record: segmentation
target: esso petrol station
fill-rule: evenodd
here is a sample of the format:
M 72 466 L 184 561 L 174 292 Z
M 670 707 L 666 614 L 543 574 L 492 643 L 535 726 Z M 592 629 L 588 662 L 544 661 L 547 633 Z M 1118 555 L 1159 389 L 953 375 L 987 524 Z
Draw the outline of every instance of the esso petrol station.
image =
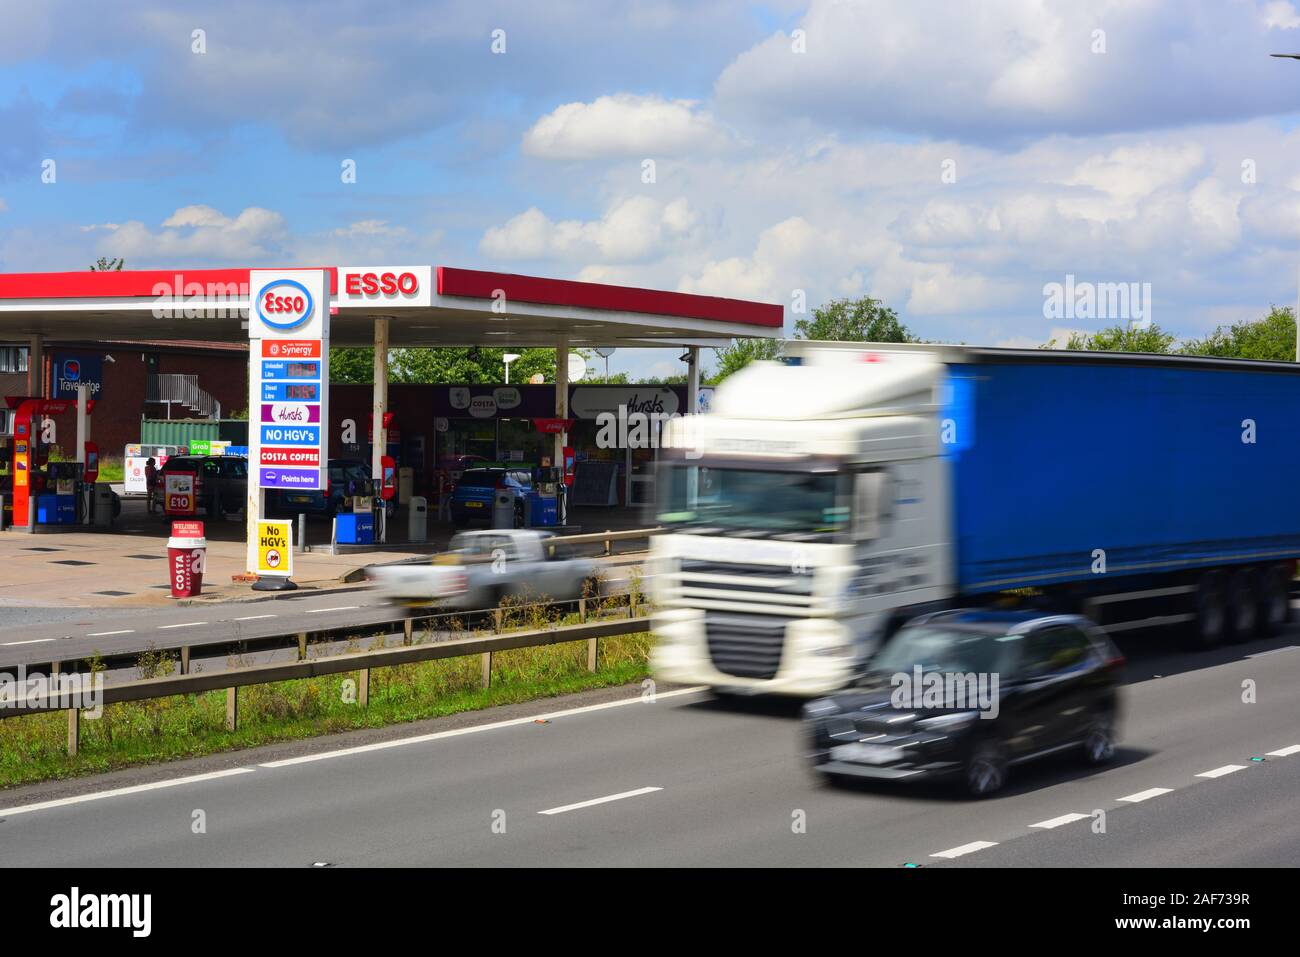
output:
M 6 406 L 7 523 L 12 531 L 41 530 L 44 524 L 99 524 L 108 506 L 98 502 L 95 464 L 99 453 L 90 437 L 96 401 L 90 388 L 46 381 L 44 355 L 66 343 L 188 341 L 248 345 L 247 494 L 243 504 L 247 571 L 271 588 L 287 578 L 283 525 L 267 515 L 268 494 L 291 501 L 331 489 L 327 466 L 333 450 L 368 450 L 369 487 L 346 488 L 356 505 L 339 516 L 338 541 L 385 541 L 385 501 L 396 493 L 402 432 L 442 436 L 447 452 L 471 460 L 532 461 L 547 489 L 573 483 L 575 460 L 585 457 L 574 431 L 590 439 L 594 417 L 620 409 L 686 415 L 701 409 L 699 348 L 725 346 L 735 337 L 780 337 L 782 306 L 726 298 L 443 266 L 364 265 L 277 269 L 247 268 L 0 274 L 0 340 L 28 347 L 27 394 L 5 396 Z M 478 347 L 555 349 L 555 369 L 547 384 L 402 386 L 399 422 L 390 407 L 388 365 L 391 348 Z M 570 382 L 570 355 L 572 349 L 656 348 L 678 350 L 688 370 L 686 387 L 576 385 Z M 39 426 L 54 405 L 77 411 L 77 461 L 49 462 Z M 373 386 L 330 386 L 329 347 L 373 347 Z M 204 476 L 180 476 L 164 495 L 193 503 Z M 631 503 L 637 478 L 629 457 L 626 496 L 611 478 L 608 500 Z M 565 525 L 563 487 L 550 507 L 549 523 Z M 47 378 L 78 376 L 79 365 L 66 362 Z M 514 438 L 523 426 L 530 446 Z M 331 394 L 341 409 L 331 414 Z

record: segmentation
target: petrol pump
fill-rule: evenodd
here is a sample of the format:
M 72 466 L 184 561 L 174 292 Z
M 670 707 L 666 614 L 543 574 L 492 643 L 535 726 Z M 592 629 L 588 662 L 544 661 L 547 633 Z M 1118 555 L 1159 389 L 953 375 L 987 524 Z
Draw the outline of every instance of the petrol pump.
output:
M 6 397 L 6 403 L 14 412 L 12 451 L 12 524 L 19 528 L 35 525 L 43 512 L 46 523 L 74 523 L 76 514 L 75 485 L 71 492 L 71 519 L 67 518 L 68 503 L 58 501 L 57 476 L 52 484 L 49 472 L 49 446 L 42 433 L 41 421 L 45 416 L 65 413 L 72 403 L 66 400 L 25 397 Z M 55 472 L 61 475 L 63 470 L 56 468 Z M 53 463 L 60 466 L 73 463 Z

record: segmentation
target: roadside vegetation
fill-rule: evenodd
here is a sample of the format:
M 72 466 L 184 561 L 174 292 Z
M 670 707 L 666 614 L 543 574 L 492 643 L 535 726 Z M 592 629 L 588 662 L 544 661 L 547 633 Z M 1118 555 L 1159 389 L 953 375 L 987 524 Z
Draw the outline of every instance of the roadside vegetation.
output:
M 647 676 L 651 636 L 648 632 L 600 640 L 596 672 L 587 671 L 587 641 L 493 653 L 490 688 L 482 688 L 482 657 L 475 655 L 371 670 L 368 706 L 360 705 L 356 672 L 239 688 L 237 731 L 226 730 L 226 691 L 106 705 L 99 720 L 82 719 L 79 754 L 67 756 L 67 715 L 62 711 L 0 719 L 0 788 L 187 758 L 358 729 L 380 727 L 638 681 Z M 577 613 L 556 614 L 553 609 L 516 603 L 501 607 L 501 631 L 528 630 L 578 623 Z M 179 665 L 172 652 L 149 650 L 138 658 L 139 679 L 174 674 Z M 628 615 L 627 596 L 587 600 L 588 621 Z M 323 645 L 308 645 L 308 657 L 385 648 L 383 638 L 361 638 L 331 652 Z M 234 655 L 227 663 L 231 669 L 250 664 Z M 413 636 L 416 644 L 434 640 L 428 632 Z M 449 625 L 453 638 L 465 625 L 454 620 Z M 401 636 L 387 638 L 387 646 L 401 645 Z M 102 663 L 91 661 L 92 670 L 102 669 Z

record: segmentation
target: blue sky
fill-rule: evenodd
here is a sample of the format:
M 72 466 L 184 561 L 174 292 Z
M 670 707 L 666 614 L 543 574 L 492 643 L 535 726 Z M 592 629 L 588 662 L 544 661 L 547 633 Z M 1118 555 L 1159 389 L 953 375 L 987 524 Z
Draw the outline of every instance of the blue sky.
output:
M 124 3 L 87 19 L 84 4 L 0 1 L 0 271 L 80 269 L 99 255 L 126 255 L 130 267 L 392 262 L 462 265 L 743 297 L 792 304 L 844 295 L 878 295 L 924 337 L 1023 346 L 1107 321 L 1045 317 L 1043 287 L 1073 274 L 1081 283 L 1150 283 L 1155 321 L 1185 337 L 1295 301 L 1300 252 L 1300 62 L 1267 58 L 1268 51 L 1300 52 L 1300 12 L 1287 0 L 1230 0 L 1220 3 L 1094 2 L 743 2 L 397 3 Z M 610 367 L 641 374 L 676 372 L 675 354 L 622 350 Z M 340 182 L 341 163 L 356 161 L 357 183 Z M 57 182 L 40 182 L 45 159 L 57 162 Z M 505 52 L 493 53 L 493 30 L 504 30 Z M 654 182 L 642 180 L 645 160 L 654 161 Z

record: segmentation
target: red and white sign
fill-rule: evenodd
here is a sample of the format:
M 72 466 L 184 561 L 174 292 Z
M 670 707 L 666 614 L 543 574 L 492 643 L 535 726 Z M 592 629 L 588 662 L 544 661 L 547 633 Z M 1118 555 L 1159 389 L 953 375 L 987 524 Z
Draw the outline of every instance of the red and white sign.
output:
M 262 340 L 262 357 L 269 358 L 308 359 L 321 357 L 321 340 Z
M 164 476 L 164 509 L 166 514 L 192 515 L 197 513 L 197 503 L 195 491 L 196 474 L 192 472 L 166 472 Z
M 340 267 L 337 299 L 340 306 L 373 305 L 423 307 L 431 306 L 433 278 L 431 266 L 361 266 L 357 267 Z
M 201 521 L 173 521 L 171 527 L 171 535 L 175 538 L 197 539 L 204 538 L 204 523 Z
M 260 457 L 260 464 L 264 466 L 290 466 L 308 468 L 318 468 L 320 464 L 320 450 L 316 448 L 291 448 L 262 446 Z

